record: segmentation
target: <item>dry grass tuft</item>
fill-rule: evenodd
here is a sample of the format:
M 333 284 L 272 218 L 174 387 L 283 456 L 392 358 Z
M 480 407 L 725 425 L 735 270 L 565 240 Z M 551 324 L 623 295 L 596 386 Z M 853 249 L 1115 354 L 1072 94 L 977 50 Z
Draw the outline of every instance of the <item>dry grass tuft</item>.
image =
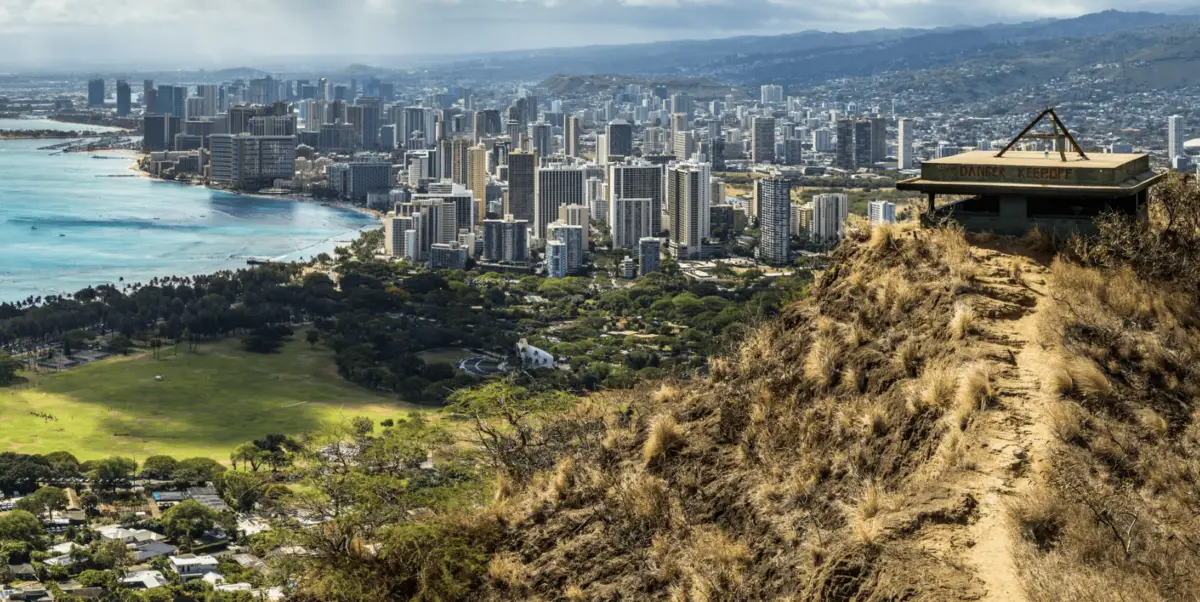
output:
M 523 563 L 518 554 L 510 552 L 504 552 L 494 555 L 488 565 L 488 575 L 494 581 L 507 587 L 520 587 L 524 585 L 529 576 L 529 570 Z
M 714 356 L 709 358 L 708 363 L 708 370 L 710 378 L 714 382 L 721 382 L 729 380 L 734 374 L 734 369 L 733 362 L 727 358 Z
M 897 246 L 896 241 L 899 230 L 898 226 L 894 224 L 879 224 L 872 228 L 867 244 L 867 248 L 873 253 L 877 253 L 883 250 L 895 250 Z
M 561 460 L 557 465 L 554 476 L 550 482 L 549 497 L 553 500 L 560 500 L 567 497 L 575 483 L 576 479 L 576 465 L 573 458 L 568 457 Z
M 912 338 L 907 338 L 898 345 L 894 354 L 893 359 L 895 366 L 900 372 L 909 377 L 913 377 L 917 375 L 920 367 L 920 359 L 918 347 L 918 343 Z
M 1038 253 L 1053 254 L 1057 249 L 1057 245 L 1053 237 L 1036 226 L 1026 234 L 1024 241 L 1027 249 L 1033 252 Z
M 652 401 L 656 404 L 660 405 L 674 403 L 678 401 L 682 398 L 683 393 L 682 389 L 672 384 L 664 384 L 652 394 Z
M 692 535 L 684 560 L 684 577 L 688 583 L 689 599 L 695 602 L 705 602 L 718 600 L 739 599 L 736 595 L 744 582 L 744 573 L 751 560 L 751 553 L 747 544 L 729 536 L 718 528 L 701 528 Z
M 1010 273 L 1009 273 L 1011 282 L 1018 285 L 1024 285 L 1025 260 L 1019 256 L 1014 256 L 1010 262 Z
M 806 357 L 803 368 L 805 378 L 818 387 L 824 389 L 830 388 L 836 379 L 837 366 L 832 344 L 828 339 L 820 338 L 814 341 Z
M 868 405 L 862 419 L 863 424 L 867 433 L 874 437 L 881 437 L 887 434 L 889 427 L 886 410 L 882 404 L 878 403 L 873 403 Z
M 992 383 L 993 377 L 991 371 L 987 366 L 980 364 L 969 368 L 960 382 L 955 404 L 953 422 L 962 430 L 966 430 L 973 414 L 977 411 L 986 410 L 995 396 Z
M 919 389 L 918 399 L 922 408 L 943 408 L 948 407 L 954 398 L 957 379 L 952 371 L 944 366 L 933 366 L 926 369 L 918 383 Z
M 1112 384 L 1102 370 L 1091 360 L 1081 357 L 1077 357 L 1068 362 L 1067 367 L 1076 391 L 1086 397 L 1099 400 L 1108 399 L 1113 393 Z
M 585 602 L 588 598 L 583 589 L 576 585 L 569 585 L 564 592 L 563 596 L 569 602 Z
M 977 320 L 976 312 L 968 304 L 959 302 L 961 303 L 956 304 L 954 313 L 948 325 L 950 337 L 955 340 L 961 340 L 966 338 L 972 331 Z
M 884 495 L 878 484 L 874 482 L 870 482 L 864 488 L 862 497 L 856 509 L 858 519 L 865 521 L 873 519 L 885 508 L 884 499 Z
M 1086 422 L 1086 414 L 1082 407 L 1071 401 L 1050 402 L 1046 410 L 1046 418 L 1052 432 L 1059 441 L 1068 444 L 1076 444 L 1083 441 L 1083 435 Z
M 649 465 L 658 458 L 668 452 L 679 442 L 681 435 L 680 429 L 674 417 L 669 414 L 661 414 L 652 421 L 649 434 L 643 448 L 643 460 L 645 465 Z
M 511 499 L 514 493 L 514 485 L 511 479 L 503 473 L 498 473 L 495 482 L 494 501 L 498 503 Z

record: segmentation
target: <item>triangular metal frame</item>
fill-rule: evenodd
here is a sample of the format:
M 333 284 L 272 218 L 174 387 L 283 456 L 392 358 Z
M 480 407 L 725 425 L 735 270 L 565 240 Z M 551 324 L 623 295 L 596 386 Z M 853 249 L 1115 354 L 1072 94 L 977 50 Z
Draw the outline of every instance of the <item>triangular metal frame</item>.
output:
M 1009 144 L 996 155 L 997 159 L 1003 156 L 1006 152 L 1010 150 L 1022 139 L 1050 139 L 1058 141 L 1065 139 L 1070 142 L 1073 152 L 1078 154 L 1084 160 L 1090 160 L 1086 154 L 1057 115 L 1052 107 L 1044 110 L 1025 127 Z M 1050 117 L 1055 133 L 1030 133 L 1046 116 Z M 1063 162 L 1067 161 L 1066 152 L 1063 144 L 1057 144 L 1059 152 Z

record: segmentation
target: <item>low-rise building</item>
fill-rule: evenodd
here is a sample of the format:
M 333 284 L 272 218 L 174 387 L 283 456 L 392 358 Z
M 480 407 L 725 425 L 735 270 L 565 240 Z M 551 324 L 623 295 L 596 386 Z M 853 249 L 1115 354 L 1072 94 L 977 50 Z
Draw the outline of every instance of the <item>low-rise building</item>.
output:
M 218 564 L 217 559 L 212 556 L 207 555 L 199 556 L 191 554 L 177 556 L 171 557 L 169 561 L 171 568 L 179 575 L 180 579 L 184 582 L 200 578 L 209 573 L 216 573 Z

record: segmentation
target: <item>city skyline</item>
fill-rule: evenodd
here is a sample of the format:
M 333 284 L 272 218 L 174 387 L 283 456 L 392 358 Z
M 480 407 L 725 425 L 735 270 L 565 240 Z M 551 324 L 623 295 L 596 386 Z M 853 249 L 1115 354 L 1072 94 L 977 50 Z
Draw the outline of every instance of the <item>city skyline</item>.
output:
M 1048 4 L 1022 0 L 999 6 L 975 2 L 879 0 L 846 2 L 753 1 L 629 0 L 591 2 L 467 0 L 417 3 L 359 0 L 333 5 L 311 1 L 252 0 L 255 19 L 227 20 L 231 10 L 246 14 L 247 4 L 223 0 L 200 4 L 188 3 L 142 5 L 145 0 L 2 0 L 0 6 L 0 72 L 39 69 L 49 70 L 198 68 L 219 69 L 263 62 L 262 68 L 281 69 L 302 65 L 325 67 L 361 60 L 401 61 L 481 53 L 815 32 L 856 32 L 887 28 L 935 29 L 1070 18 L 1106 10 L 1196 14 L 1195 4 L 1182 0 L 1085 0 Z M 529 26 L 539 32 L 535 37 L 497 38 L 496 34 L 516 26 Z M 317 41 L 336 49 L 335 53 L 313 49 Z M 194 34 L 181 38 L 175 32 L 176 24 Z M 446 44 L 446 31 L 454 31 L 456 44 Z

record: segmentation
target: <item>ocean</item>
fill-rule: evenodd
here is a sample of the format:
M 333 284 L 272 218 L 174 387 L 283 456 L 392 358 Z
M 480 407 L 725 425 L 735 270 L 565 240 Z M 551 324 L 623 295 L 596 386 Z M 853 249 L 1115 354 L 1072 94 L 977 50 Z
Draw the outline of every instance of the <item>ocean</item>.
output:
M 155 277 L 195 275 L 245 267 L 248 259 L 284 261 L 306 259 L 355 239 L 362 230 L 379 226 L 377 220 L 357 212 L 309 202 L 241 196 L 188 185 L 150 180 L 131 170 L 132 154 L 56 153 L 36 150 L 62 140 L 0 140 L 0 302 L 73 292 L 88 286 L 109 283 L 146 282 Z M 0 128 L 46 127 L 49 123 L 3 120 Z

